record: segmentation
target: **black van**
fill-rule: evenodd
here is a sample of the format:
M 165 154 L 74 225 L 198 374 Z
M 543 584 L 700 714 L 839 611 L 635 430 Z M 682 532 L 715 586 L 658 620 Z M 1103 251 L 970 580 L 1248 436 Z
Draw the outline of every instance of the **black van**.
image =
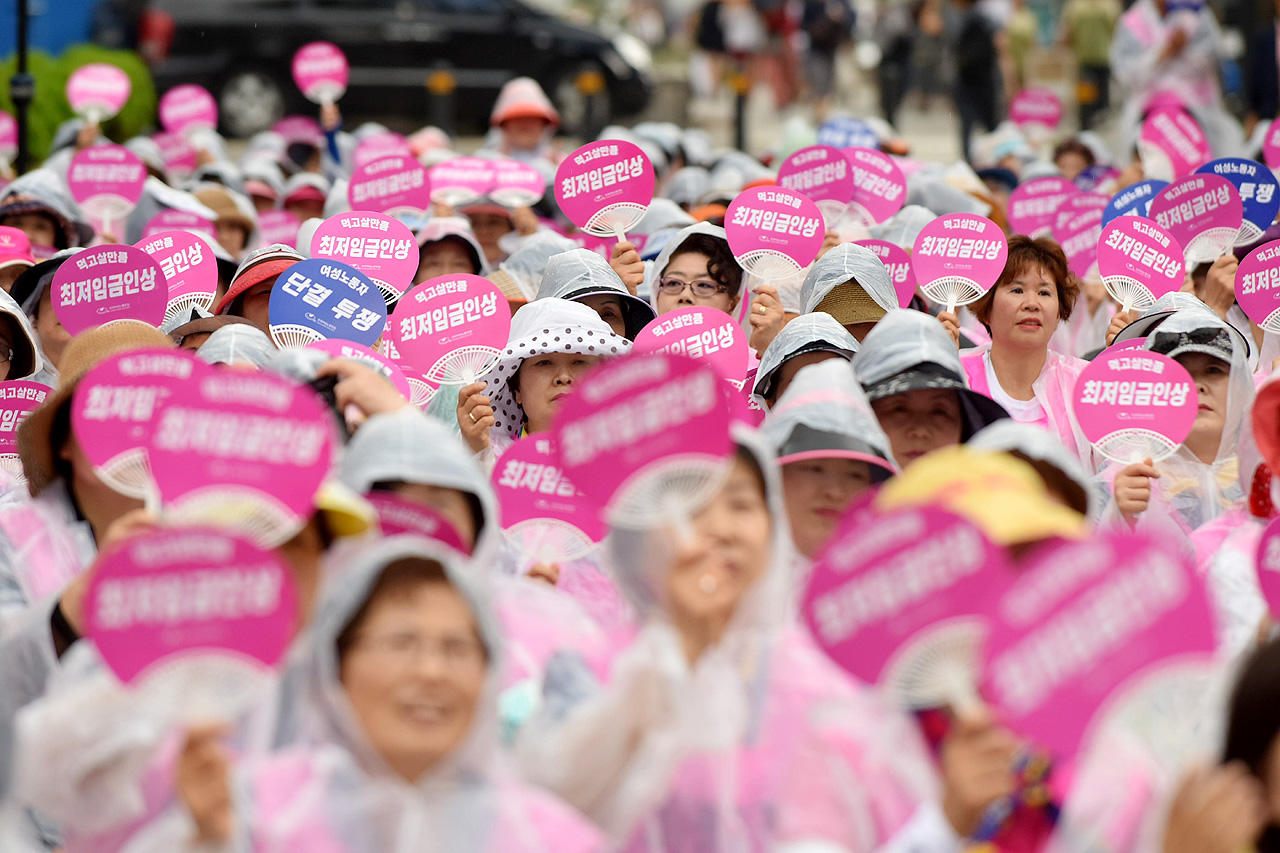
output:
M 641 41 L 625 33 L 611 39 L 594 30 L 574 25 L 516 0 L 151 0 L 142 31 L 161 36 L 144 45 L 159 91 L 184 83 L 199 83 L 218 99 L 223 132 L 239 138 L 269 128 L 279 117 L 296 112 L 315 113 L 292 83 L 291 59 L 298 47 L 315 40 L 331 41 L 344 49 L 351 66 L 349 90 L 340 103 L 347 120 L 378 119 L 399 130 L 410 130 L 430 122 L 426 79 L 442 69 L 456 79 L 455 112 L 460 132 L 482 133 L 499 88 L 512 77 L 527 76 L 537 79 L 561 111 L 564 129 L 572 133 L 584 123 L 587 107 L 579 82 L 604 80 L 602 117 L 607 121 L 635 114 L 646 108 L 652 89 L 649 52 Z

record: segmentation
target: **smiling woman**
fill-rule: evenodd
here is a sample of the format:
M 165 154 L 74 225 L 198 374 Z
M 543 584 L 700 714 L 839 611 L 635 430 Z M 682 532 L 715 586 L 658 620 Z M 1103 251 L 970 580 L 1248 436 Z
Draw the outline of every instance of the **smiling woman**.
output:
M 1010 238 L 1008 260 L 999 280 L 970 310 L 991 334 L 991 346 L 970 351 L 961 357 L 971 387 L 999 402 L 1016 422 L 1034 424 L 1057 433 L 1066 447 L 1081 457 L 1089 452 L 1072 414 L 1071 399 L 1072 389 L 1085 361 L 1049 350 L 1049 342 L 1061 322 L 1070 317 L 1081 288 L 1069 269 L 1062 248 L 1050 238 L 1032 239 L 1022 234 Z

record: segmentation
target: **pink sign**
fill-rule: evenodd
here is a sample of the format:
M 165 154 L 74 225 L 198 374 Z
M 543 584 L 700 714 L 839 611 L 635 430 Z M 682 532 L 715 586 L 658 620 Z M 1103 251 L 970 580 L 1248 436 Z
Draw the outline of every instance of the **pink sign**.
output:
M 366 210 L 394 215 L 401 212 L 420 214 L 431 207 L 430 184 L 426 169 L 410 155 L 390 155 L 367 163 L 356 168 L 348 187 L 348 200 L 353 210 Z
M 550 438 L 529 436 L 513 443 L 502 455 L 492 475 L 493 486 L 501 507 L 504 528 L 521 549 L 539 561 L 563 562 L 581 558 L 606 537 L 607 529 L 599 515 L 598 510 L 568 478 L 558 466 Z
M 345 93 L 349 78 L 348 61 L 341 49 L 329 42 L 317 41 L 305 45 L 295 53 L 292 63 L 292 72 L 295 83 L 307 99 L 317 104 L 333 104 Z
M 1236 300 L 1249 318 L 1267 332 L 1280 333 L 1280 241 L 1272 241 L 1256 248 L 1240 262 L 1235 279 Z
M 145 500 L 154 490 L 147 453 L 161 407 L 177 390 L 212 372 L 212 368 L 184 349 L 133 351 L 110 357 L 93 367 L 77 386 L 72 401 L 71 420 L 86 457 L 109 486 L 127 496 Z
M 642 219 L 653 197 L 655 180 L 652 164 L 640 148 L 634 144 L 623 140 L 603 140 L 582 146 L 562 161 L 556 173 L 554 187 L 555 197 L 563 213 L 577 226 L 597 236 L 616 236 L 620 241 L 625 239 L 625 233 Z
M 638 494 L 654 472 L 675 464 L 701 473 L 731 457 L 733 447 L 729 433 L 730 405 L 727 386 L 708 365 L 671 354 L 629 354 L 601 364 L 588 374 L 574 393 L 560 401 L 560 407 L 553 418 L 552 439 L 559 452 L 561 470 L 598 505 L 618 510 L 633 502 L 649 508 L 653 503 L 664 504 L 664 497 L 678 501 L 680 496 L 648 495 L 650 502 Z M 634 514 L 623 522 L 635 525 L 645 521 Z
M 216 128 L 218 123 L 218 108 L 213 96 L 204 87 L 194 84 L 184 84 L 175 87 L 166 92 L 159 102 L 159 115 L 162 126 L 170 133 L 183 134 L 191 130 Z
M 1057 229 L 1057 238 L 1067 258 L 1070 271 L 1079 278 L 1084 279 L 1090 277 L 1090 271 L 1096 267 L 1099 242 L 1102 231 L 1103 209 L 1087 209 L 1076 212 Z
M 131 91 L 131 81 L 124 71 L 113 65 L 102 63 L 95 63 L 80 67 L 69 78 L 66 87 L 67 100 L 75 113 L 93 123 L 104 121 L 116 115 L 128 101 Z
M 143 240 L 152 237 L 159 233 L 176 230 L 183 230 L 196 232 L 207 236 L 216 239 L 216 230 L 213 222 L 190 212 L 173 209 L 166 209 L 159 212 L 148 221 L 143 232 Z
M 455 157 L 433 166 L 429 171 L 432 201 L 453 207 L 469 203 L 485 195 L 493 185 L 496 174 L 493 162 L 479 157 Z
M 407 141 L 404 136 L 391 132 L 383 132 L 365 138 L 358 143 L 353 154 L 353 167 L 358 171 L 362 166 L 384 157 L 395 156 L 402 156 L 413 160 L 414 156 Z
M 236 524 L 269 540 L 292 534 L 314 511 L 313 498 L 331 468 L 338 445 L 334 416 L 312 389 L 273 374 L 214 371 L 175 389 L 162 409 L 147 450 L 154 479 L 167 512 L 177 518 L 210 520 L 234 518 Z
M 336 339 L 326 339 L 308 344 L 307 348 L 322 351 L 335 358 L 343 358 L 353 360 L 373 369 L 389 381 L 406 400 L 412 400 L 412 391 L 406 377 L 400 368 L 390 360 L 376 351 L 353 342 Z
M 291 571 L 279 556 L 222 530 L 198 528 L 159 528 L 128 541 L 99 558 L 87 592 L 85 609 L 89 635 L 111 671 L 128 685 L 160 675 L 166 665 L 180 659 L 208 656 L 227 657 L 269 671 L 280 664 L 292 639 L 298 612 Z
M 176 133 L 161 132 L 153 135 L 152 139 L 158 146 L 167 171 L 176 177 L 186 177 L 193 173 L 197 165 L 198 153 L 195 147 L 186 136 Z
M 1073 393 L 1073 410 L 1084 434 L 1104 457 L 1125 465 L 1151 458 L 1156 461 L 1172 455 L 1188 436 L 1198 414 L 1199 399 L 1196 386 L 1187 370 L 1176 361 L 1158 353 L 1146 351 L 1113 351 L 1107 350 L 1089 363 L 1077 379 Z
M 1105 210 L 1110 202 L 1110 197 L 1102 193 L 1090 191 L 1081 191 L 1068 198 L 1059 209 L 1054 223 L 1053 230 L 1056 240 L 1058 234 L 1070 220 L 1080 213 L 1095 210 L 1101 212 Z
M 795 276 L 816 258 L 825 234 L 824 220 L 815 203 L 801 194 L 778 187 L 757 187 L 740 192 L 729 205 L 725 217 L 725 231 L 730 248 L 743 269 L 768 281 Z
M 1004 268 L 1008 252 L 1007 240 L 1002 230 L 990 220 L 974 214 L 954 213 L 931 220 L 918 235 L 913 248 L 912 263 L 917 281 L 926 295 L 936 302 L 945 303 L 948 311 L 977 300 L 996 282 Z
M 433 509 L 423 504 L 400 497 L 394 493 L 375 491 L 364 496 L 377 513 L 383 534 L 388 536 L 409 535 L 423 537 L 440 543 L 463 555 L 470 555 L 471 550 L 463 541 L 461 536 L 453 525 Z
M 1280 169 L 1280 121 L 1273 120 L 1266 134 L 1263 147 L 1264 160 L 1268 168 L 1273 170 Z
M 0 468 L 20 481 L 25 481 L 24 471 L 18 449 L 18 429 L 27 416 L 44 402 L 51 391 L 46 385 L 30 381 L 2 381 L 0 385 Z
M 842 211 L 853 196 L 853 178 L 848 161 L 840 149 L 826 145 L 814 145 L 794 152 L 784 160 L 778 172 L 777 182 L 780 187 L 803 195 L 816 202 L 829 202 L 836 212 Z
M 1163 107 L 1149 112 L 1142 127 L 1139 149 L 1146 177 L 1171 181 L 1189 174 L 1198 167 L 1212 158 L 1212 151 L 1201 128 L 1187 112 L 1177 107 Z
M 17 123 L 13 116 L 6 112 L 0 111 L 0 160 L 11 161 L 17 152 L 18 142 Z
M 125 245 L 105 245 L 83 250 L 67 260 L 56 271 L 51 285 L 54 313 L 69 334 L 73 335 L 114 320 L 129 319 L 141 321 L 157 327 L 162 324 L 168 302 L 166 279 L 157 261 L 141 249 Z
M 316 230 L 311 241 L 310 251 L 313 258 L 326 258 L 340 261 L 368 275 L 379 288 L 388 304 L 397 300 L 412 283 L 419 266 L 419 249 L 414 236 L 402 222 L 387 215 L 364 211 L 336 214 L 325 220 Z
M 813 566 L 800 610 L 816 641 L 840 666 L 864 682 L 880 684 L 898 704 L 915 709 L 971 706 L 976 702 L 982 646 L 992 603 L 1013 577 L 1003 553 L 966 519 L 936 507 L 924 506 L 882 514 L 869 509 L 848 514 Z M 950 664 L 966 667 L 950 679 L 927 674 L 930 662 L 941 672 Z
M 498 287 L 481 276 L 458 274 L 433 278 L 409 290 L 401 300 L 389 326 L 388 337 L 402 360 L 417 367 L 431 384 L 469 384 L 492 369 L 500 352 L 507 346 L 512 316 L 507 301 Z
M 112 224 L 122 220 L 133 210 L 141 197 L 147 174 L 144 164 L 130 150 L 118 145 L 100 145 L 84 149 L 74 156 L 68 170 L 67 183 L 72 196 L 94 223 L 99 226 L 100 233 L 111 234 Z
M 268 245 L 279 243 L 295 248 L 301 226 L 301 222 L 295 214 L 287 210 L 279 209 L 262 212 L 258 217 L 258 232 L 263 245 Z
M 633 349 L 636 354 L 653 353 L 671 353 L 706 362 L 721 378 L 741 386 L 748 366 L 748 345 L 742 327 L 728 314 L 718 309 L 699 306 L 688 306 L 667 313 L 645 326 L 635 338 Z
M 1122 312 L 1135 308 L 1144 309 L 1151 306 L 1161 295 L 1181 289 L 1185 271 L 1182 247 L 1170 233 L 1149 219 L 1137 216 L 1119 216 L 1103 229 L 1098 245 L 1097 258 L 1099 273 L 1108 291 L 1122 306 Z
M 1215 643 L 1212 619 L 1203 584 L 1175 544 L 1127 533 L 1097 532 L 1088 540 L 1064 543 L 1038 554 L 999 597 L 988 645 L 984 689 L 1003 722 L 1064 762 L 1073 759 L 1088 728 L 1105 706 L 1162 663 L 1181 656 L 1213 652 Z
M 1180 179 L 1161 190 L 1152 201 L 1149 217 L 1166 229 L 1183 248 L 1189 263 L 1212 262 L 1231 248 L 1243 221 L 1243 205 L 1239 192 L 1231 181 L 1219 175 L 1197 173 Z
M 906 180 L 900 168 L 893 159 L 877 150 L 866 148 L 846 148 L 843 153 L 850 163 L 854 182 L 854 189 L 850 203 L 851 209 L 860 224 L 868 227 L 886 221 L 900 210 L 906 198 Z
M 1033 237 L 1049 236 L 1059 210 L 1066 201 L 1080 192 L 1072 182 L 1056 176 L 1031 179 L 1019 185 L 1010 196 L 1008 206 L 1008 221 L 1012 232 Z
M 213 252 L 205 240 L 193 233 L 179 230 L 163 232 L 143 240 L 135 245 L 156 259 L 168 283 L 168 304 L 166 320 L 188 313 L 195 306 L 207 311 L 211 310 L 218 283 L 218 267 Z
M 1044 130 L 1054 131 L 1060 123 L 1063 113 L 1062 101 L 1052 91 L 1041 88 L 1030 87 L 1022 90 L 1011 102 L 1009 110 L 1011 119 L 1019 126 L 1025 128 L 1036 126 Z
M 493 160 L 494 174 L 494 183 L 489 192 L 490 197 L 497 203 L 510 208 L 529 207 L 541 200 L 545 195 L 546 181 L 542 174 L 534 167 L 516 160 Z
M 893 243 L 884 240 L 867 239 L 855 241 L 858 245 L 866 247 L 876 254 L 885 265 L 893 282 L 899 306 L 903 308 L 908 308 L 916 292 L 916 280 L 912 267 L 911 258 L 904 249 Z
M 407 361 L 399 352 L 390 334 L 385 334 L 378 351 L 389 359 L 405 376 L 409 386 L 411 394 L 408 398 L 411 404 L 425 409 L 438 388 L 439 383 L 428 382 L 423 375 L 422 371 Z M 393 318 L 389 319 L 389 328 Z
M 1258 544 L 1255 562 L 1259 587 L 1272 615 L 1280 614 L 1280 518 L 1270 522 L 1261 534 Z

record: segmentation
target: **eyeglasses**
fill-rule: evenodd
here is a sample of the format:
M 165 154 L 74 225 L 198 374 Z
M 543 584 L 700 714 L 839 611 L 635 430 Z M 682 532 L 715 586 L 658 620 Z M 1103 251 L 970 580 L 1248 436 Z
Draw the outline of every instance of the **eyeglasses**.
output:
M 474 638 L 456 637 L 429 637 L 408 632 L 356 637 L 356 645 L 376 654 L 401 668 L 413 667 L 430 655 L 436 657 L 449 670 L 455 672 L 468 670 L 483 662 L 485 655 L 484 647 Z
M 728 286 L 709 280 L 699 280 L 692 282 L 686 282 L 673 278 L 659 279 L 658 288 L 660 292 L 670 295 L 680 295 L 687 287 L 696 298 L 711 298 L 719 294 L 728 293 Z

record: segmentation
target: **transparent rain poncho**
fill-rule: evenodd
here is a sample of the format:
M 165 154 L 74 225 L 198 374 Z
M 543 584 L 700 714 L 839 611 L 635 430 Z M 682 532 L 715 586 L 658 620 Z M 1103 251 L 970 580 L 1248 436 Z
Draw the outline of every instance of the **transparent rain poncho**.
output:
M 1091 518 L 1096 515 L 1098 508 L 1098 495 L 1092 478 L 1085 470 L 1076 455 L 1068 451 L 1055 434 L 1038 427 L 1008 419 L 995 422 L 974 435 L 967 444 L 972 448 L 1017 453 L 1030 460 L 1050 465 L 1082 490 L 1086 506 L 1083 514 Z
M 1205 306 L 1178 309 L 1147 333 L 1144 349 L 1174 354 L 1189 343 L 1190 349 L 1223 358 L 1229 349 L 1229 370 L 1222 435 L 1213 462 L 1204 463 L 1183 445 L 1171 456 L 1154 464 L 1161 477 L 1152 481 L 1148 507 L 1136 517 L 1136 528 L 1157 535 L 1179 538 L 1189 555 L 1194 551 L 1191 536 L 1204 525 L 1239 506 L 1247 498 L 1247 489 L 1241 481 L 1237 449 L 1241 431 L 1255 395 L 1254 379 L 1247 366 L 1246 341 L 1235 330 Z M 1114 479 L 1126 466 L 1112 461 L 1102 466 L 1097 475 L 1098 487 L 1109 496 L 1098 523 L 1110 525 L 1124 524 L 1114 498 Z
M 1172 456 L 1156 464 L 1162 475 L 1153 485 L 1152 503 L 1161 503 L 1176 513 L 1187 530 L 1193 531 L 1247 497 L 1239 481 L 1237 444 L 1243 422 L 1255 395 L 1253 377 L 1248 368 L 1247 344 L 1235 330 L 1210 311 L 1198 309 L 1184 309 L 1173 314 L 1148 335 L 1145 349 L 1168 352 L 1174 346 L 1180 348 L 1207 335 L 1221 335 L 1231 342 L 1230 369 L 1222 433 L 1214 460 L 1206 465 L 1184 445 Z
M 825 455 L 859 459 L 873 466 L 872 482 L 879 482 L 898 472 L 891 446 L 850 366 L 839 360 L 829 360 L 802 368 L 764 421 L 761 433 L 784 463 L 790 459 L 822 457 L 825 451 L 808 446 L 814 443 L 806 438 L 814 433 L 825 434 L 821 446 L 828 449 L 839 443 L 843 452 L 826 452 Z
M 710 173 L 704 168 L 697 166 L 686 166 L 672 174 L 668 180 L 665 190 L 667 197 L 676 204 L 686 208 L 694 206 L 710 190 Z
M 215 330 L 197 350 L 197 358 L 209 364 L 262 369 L 279 356 L 279 352 L 268 336 L 256 327 L 243 324 L 231 324 Z
M 616 658 L 608 687 L 599 688 L 572 656 L 561 656 L 547 673 L 547 711 L 526 730 L 519 744 L 520 763 L 529 777 L 553 789 L 605 828 L 622 850 L 652 853 L 716 853 L 815 849 L 851 853 L 878 849 L 919 812 L 934 790 L 933 771 L 912 722 L 881 705 L 867 688 L 854 682 L 815 648 L 807 633 L 795 624 L 792 608 L 794 576 L 778 472 L 759 434 L 743 428 L 734 437 L 762 470 L 773 524 L 770 561 L 765 573 L 740 600 L 720 641 L 689 665 L 665 603 L 664 583 L 672 553 L 669 531 L 613 529 L 608 544 L 622 588 L 646 624 L 633 643 Z
M 1259 638 L 1259 628 L 1269 616 L 1270 608 L 1260 589 L 1257 566 L 1258 544 L 1263 531 L 1271 519 L 1263 510 L 1266 502 L 1262 497 L 1269 497 L 1271 508 L 1280 506 L 1280 481 L 1266 468 L 1253 435 L 1251 406 L 1243 417 L 1237 442 L 1238 482 L 1245 498 L 1241 503 L 1194 531 L 1191 538 L 1213 607 L 1220 646 L 1224 652 L 1234 658 L 1253 648 Z M 1259 515 L 1254 514 L 1254 495 L 1259 497 Z
M 937 218 L 937 215 L 925 207 L 918 205 L 906 205 L 891 218 L 885 222 L 871 227 L 869 231 L 872 238 L 884 240 L 900 247 L 909 253 L 913 251 L 915 241 L 921 231 L 928 223 Z
M 695 220 L 671 199 L 658 197 L 651 202 L 644 216 L 638 224 L 630 232 L 639 235 L 651 235 L 657 232 L 673 228 L 678 229 L 694 224 Z
M 325 587 L 309 632 L 307 653 L 302 663 L 302 701 L 306 707 L 307 737 L 295 747 L 246 759 L 233 768 L 233 798 L 238 817 L 233 841 L 225 849 L 238 853 L 268 849 L 374 853 L 553 853 L 603 850 L 599 831 L 544 792 L 526 786 L 505 770 L 500 757 L 497 700 L 502 678 L 503 637 L 482 576 L 444 546 L 407 535 L 367 544 Z M 460 744 L 412 783 L 394 772 L 362 729 L 342 681 L 337 638 L 366 603 L 375 583 L 387 566 L 402 560 L 434 560 L 470 611 L 487 654 L 485 683 L 468 730 Z M 172 843 L 189 836 L 191 822 L 179 806 L 147 828 L 136 843 L 139 853 L 177 849 Z
M 860 346 L 855 338 L 829 315 L 824 313 L 806 313 L 798 316 L 785 325 L 761 355 L 753 392 L 763 400 L 774 394 L 779 371 L 786 361 L 796 356 L 811 352 L 826 351 L 837 353 L 846 360 L 852 359 Z
M 337 476 L 356 494 L 366 495 L 379 483 L 410 483 L 457 490 L 474 497 L 480 508 L 480 523 L 473 549 L 477 559 L 488 560 L 495 558 L 500 548 L 499 536 L 500 522 L 496 503 L 490 484 L 457 433 L 410 406 L 396 411 L 375 415 L 363 423 L 346 445 Z
M 621 298 L 627 338 L 631 340 L 656 316 L 655 309 L 643 300 L 631 295 L 617 274 L 601 255 L 586 249 L 574 249 L 549 258 L 537 296 L 538 300 L 551 297 L 574 301 L 586 296 L 608 294 L 616 295 Z
M 879 306 L 887 312 L 898 307 L 897 295 L 888 271 L 883 262 L 870 250 L 854 243 L 842 243 L 826 253 L 811 266 L 803 282 L 800 293 L 801 314 L 815 311 L 827 295 L 838 286 L 852 282 L 861 288 Z
M 970 389 L 955 344 L 937 320 L 929 315 L 909 309 L 896 309 L 887 313 L 868 334 L 853 361 L 856 378 L 867 391 L 908 371 L 924 368 L 936 372 L 940 369 L 949 378 L 953 377 L 964 386 L 957 389 L 964 421 L 962 440 L 966 440 L 988 424 L 1008 416 L 1003 409 L 989 398 Z
M 521 292 L 530 300 L 534 299 L 538 293 L 543 275 L 550 257 L 578 248 L 573 241 L 552 231 L 540 231 L 523 240 L 518 248 L 499 264 L 498 270 L 507 274 L 515 283 Z

